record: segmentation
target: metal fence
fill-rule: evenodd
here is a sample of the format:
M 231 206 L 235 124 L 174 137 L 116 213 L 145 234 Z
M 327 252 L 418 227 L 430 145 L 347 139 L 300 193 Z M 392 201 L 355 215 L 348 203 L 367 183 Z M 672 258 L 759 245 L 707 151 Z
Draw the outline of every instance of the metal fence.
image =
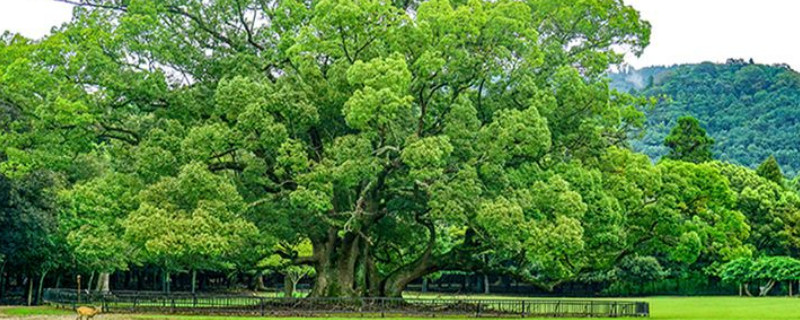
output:
M 600 300 L 554 299 L 533 300 L 529 299 L 469 299 L 447 298 L 286 298 L 239 295 L 143 292 L 122 292 L 83 294 L 79 296 L 75 290 L 57 289 L 47 289 L 44 293 L 44 302 L 64 308 L 74 308 L 80 305 L 94 305 L 102 308 L 104 312 L 119 313 L 170 313 L 193 314 L 257 315 L 266 316 L 315 316 L 341 314 L 380 317 L 404 315 L 431 316 L 453 315 L 483 317 L 649 317 L 649 305 L 645 302 Z

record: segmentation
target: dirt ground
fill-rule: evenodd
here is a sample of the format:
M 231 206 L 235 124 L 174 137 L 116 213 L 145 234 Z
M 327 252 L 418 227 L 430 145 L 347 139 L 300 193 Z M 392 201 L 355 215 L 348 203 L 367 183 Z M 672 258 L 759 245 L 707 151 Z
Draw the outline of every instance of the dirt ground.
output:
M 11 310 L 8 309 L 19 309 L 19 307 L 9 306 L 0 306 L 0 320 L 14 320 L 18 319 L 23 320 L 76 320 L 77 314 L 67 310 L 58 310 L 49 308 L 44 312 L 37 312 L 36 308 L 47 308 L 45 307 L 35 307 L 31 308 L 30 314 L 10 315 L 6 312 Z M 93 320 L 132 320 L 130 316 L 115 314 L 101 314 L 94 317 Z M 38 313 L 46 313 L 44 314 L 36 314 Z M 56 314 L 48 314 L 50 313 L 58 313 Z
M 77 316 L 78 315 L 30 315 L 18 316 L 0 315 L 0 319 L 7 320 L 17 319 L 24 320 L 76 320 Z M 129 320 L 132 318 L 121 315 L 115 315 L 108 314 L 104 315 L 99 315 L 94 317 L 93 320 Z

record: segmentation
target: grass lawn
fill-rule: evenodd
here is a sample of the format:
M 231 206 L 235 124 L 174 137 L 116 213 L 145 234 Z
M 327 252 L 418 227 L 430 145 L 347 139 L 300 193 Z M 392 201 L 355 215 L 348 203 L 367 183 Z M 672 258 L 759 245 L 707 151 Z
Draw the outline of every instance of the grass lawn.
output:
M 656 319 L 682 320 L 697 319 L 763 320 L 774 319 L 800 319 L 800 299 L 775 297 L 764 298 L 742 297 L 653 297 L 642 300 L 650 302 L 651 318 Z
M 650 302 L 651 314 L 651 319 L 668 320 L 769 320 L 800 319 L 800 298 L 782 298 L 778 297 L 762 298 L 716 297 L 650 297 L 637 299 L 622 299 L 626 300 L 642 300 Z M 95 319 L 101 320 L 105 317 L 122 320 L 221 320 L 225 319 L 248 320 L 278 320 L 287 318 L 244 317 L 206 316 L 148 315 L 121 315 L 101 316 Z M 64 315 L 72 315 L 72 312 L 48 307 L 0 307 L 0 317 L 20 317 L 36 315 L 43 316 L 51 316 L 55 319 L 62 319 Z M 446 318 L 389 318 L 399 320 L 422 319 L 448 319 Z M 338 320 L 363 319 L 359 317 L 345 318 L 338 317 L 325 319 Z M 469 296 L 473 298 L 481 297 L 490 298 L 506 298 L 499 296 Z M 319 318 L 289 318 L 295 320 L 321 319 Z
M 0 315 L 5 316 L 13 316 L 17 317 L 22 316 L 47 315 L 71 315 L 75 314 L 73 311 L 60 309 L 55 308 L 47 306 L 36 306 L 32 307 L 24 306 L 8 306 L 6 307 L 0 306 Z

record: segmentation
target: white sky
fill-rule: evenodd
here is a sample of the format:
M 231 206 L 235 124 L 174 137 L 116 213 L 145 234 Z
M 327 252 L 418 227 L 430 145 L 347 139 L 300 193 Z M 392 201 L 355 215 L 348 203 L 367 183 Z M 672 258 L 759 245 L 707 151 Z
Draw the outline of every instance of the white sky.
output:
M 632 66 L 639 67 L 654 65 L 710 61 L 715 62 L 723 62 L 729 58 L 752 58 L 758 63 L 787 63 L 796 70 L 800 70 L 800 0 L 624 0 L 639 10 L 643 18 L 652 24 L 651 42 L 639 60 L 631 56 L 628 60 Z
M 70 19 L 72 11 L 72 6 L 68 4 L 51 0 L 0 0 L 0 33 L 7 31 L 15 33 L 19 33 L 27 37 L 38 38 L 49 33 L 52 27 L 62 24 Z
M 630 64 L 636 67 L 652 65 L 709 61 L 723 62 L 729 58 L 752 58 L 759 63 L 788 63 L 796 70 L 800 70 L 800 0 L 624 0 L 639 10 L 644 18 L 653 24 L 651 43 L 641 58 L 629 57 Z M 61 24 L 70 18 L 71 9 L 69 5 L 51 0 L 0 0 L 0 32 L 7 30 L 20 33 L 28 37 L 38 38 L 48 33 L 52 26 Z

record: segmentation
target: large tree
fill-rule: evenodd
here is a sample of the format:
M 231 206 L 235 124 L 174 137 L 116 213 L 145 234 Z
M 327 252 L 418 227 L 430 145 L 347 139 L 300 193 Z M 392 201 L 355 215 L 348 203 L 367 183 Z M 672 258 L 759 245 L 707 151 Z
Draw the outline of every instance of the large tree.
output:
M 112 177 L 127 177 L 142 190 L 129 208 L 110 208 L 108 215 L 128 212 L 104 229 L 77 226 L 92 225 L 98 207 L 72 203 L 77 223 L 70 243 L 86 252 L 111 253 L 93 240 L 123 232 L 132 247 L 134 262 L 156 264 L 167 272 L 239 267 L 246 259 L 234 249 L 252 248 L 253 264 L 273 253 L 262 248 L 292 248 L 307 240 L 313 245 L 310 257 L 293 250 L 278 250 L 283 259 L 315 268 L 314 296 L 399 295 L 408 282 L 439 270 L 495 270 L 548 288 L 588 270 L 606 269 L 630 253 L 678 245 L 667 258 L 693 263 L 701 254 L 725 258 L 738 249 L 741 226 L 717 175 L 706 167 L 665 163 L 665 177 L 648 161 L 625 150 L 628 129 L 641 125 L 640 100 L 609 90 L 602 73 L 623 59 L 622 47 L 639 54 L 649 40 L 649 27 L 632 8 L 617 0 L 459 1 L 312 1 L 184 0 L 150 1 L 77 0 L 74 20 L 38 43 L 12 37 L 3 41 L 0 99 L 14 112 L 13 130 L 0 136 L 8 145 L 2 172 L 17 176 L 42 168 L 58 171 L 76 186 L 71 191 L 99 204 L 108 201 L 91 190 Z M 107 272 L 125 265 L 93 265 L 89 259 L 83 263 Z M 648 227 L 668 234 L 649 240 Z M 283 245 L 255 241 L 259 234 Z M 696 199 L 705 196 L 721 196 L 708 204 Z M 706 175 L 716 189 L 702 190 Z

